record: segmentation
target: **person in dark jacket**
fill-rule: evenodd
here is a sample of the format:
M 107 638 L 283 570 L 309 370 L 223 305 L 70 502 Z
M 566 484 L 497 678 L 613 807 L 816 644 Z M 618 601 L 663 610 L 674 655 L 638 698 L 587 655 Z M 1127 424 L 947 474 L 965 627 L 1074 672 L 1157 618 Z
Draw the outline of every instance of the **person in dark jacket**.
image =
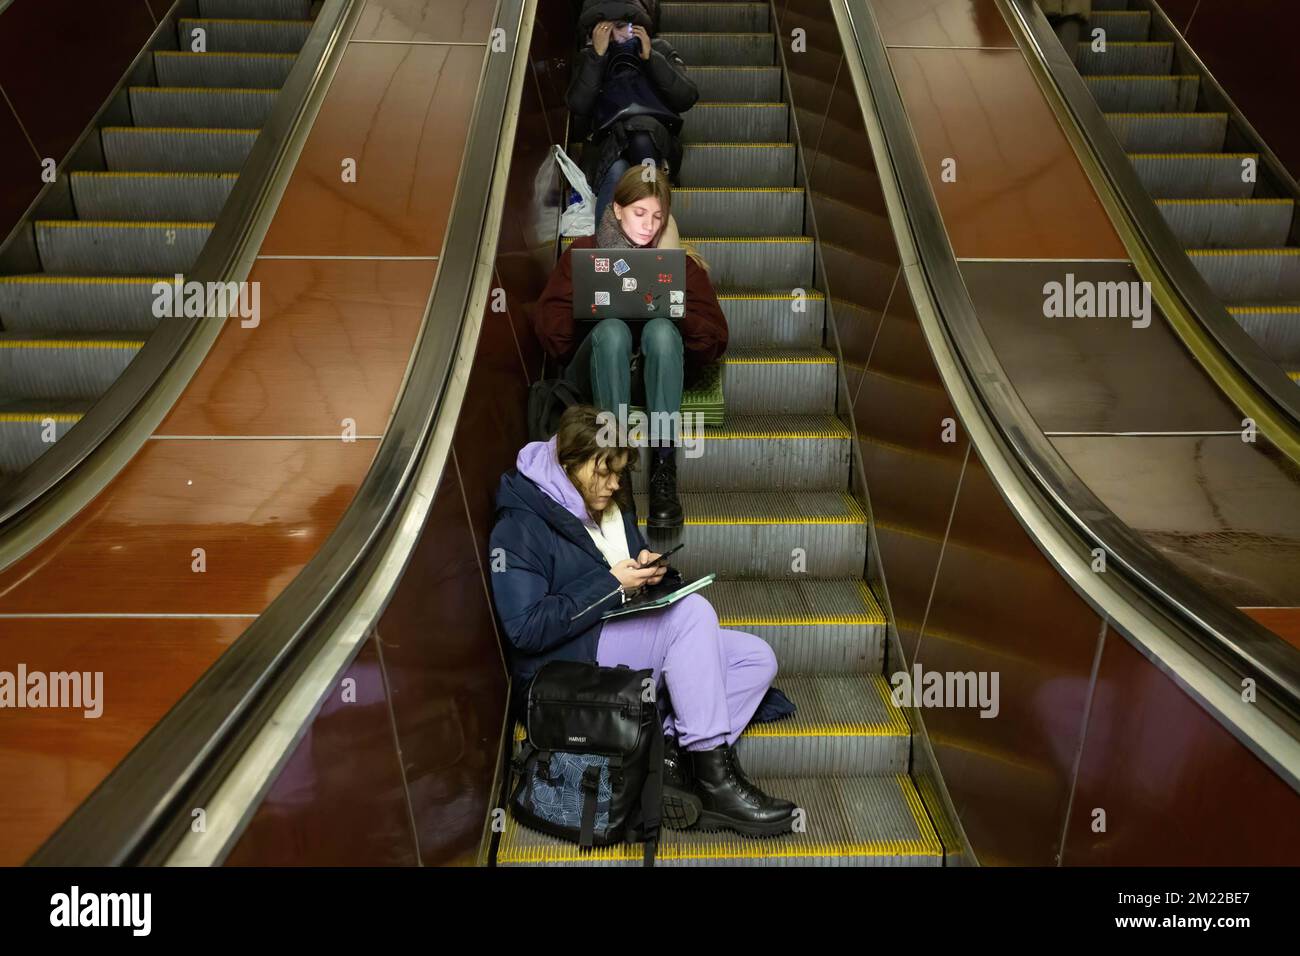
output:
M 645 403 L 650 422 L 679 423 L 683 388 L 725 352 L 728 336 L 727 323 L 710 282 L 705 263 L 687 248 L 684 314 L 678 321 L 659 317 L 643 324 L 614 318 L 603 320 L 581 341 L 573 314 L 572 255 L 573 249 L 646 247 L 674 248 L 681 244 L 671 217 L 671 190 L 661 174 L 645 182 L 640 169 L 630 169 L 621 179 L 594 237 L 578 237 L 559 259 L 533 314 L 534 331 L 547 354 L 566 366 L 564 374 L 577 391 L 603 409 L 619 415 L 632 401 L 631 361 L 636 338 L 645 361 Z M 676 528 L 684 524 L 684 515 L 676 489 L 676 448 L 682 435 L 650 435 L 653 447 L 647 524 L 652 528 Z
M 674 178 L 681 163 L 680 116 L 694 105 L 700 95 L 681 58 L 666 40 L 651 37 L 652 15 L 639 0 L 587 0 L 578 21 L 579 35 L 590 39 L 577 57 L 566 99 L 579 131 L 586 126 L 592 134 L 583 150 L 581 167 L 596 194 L 595 218 L 598 223 L 617 183 L 629 167 L 651 161 Z
M 526 684 L 548 660 L 568 660 L 652 670 L 658 684 L 667 691 L 672 710 L 664 725 L 667 749 L 665 784 L 675 797 L 689 801 L 702 829 L 726 828 L 761 837 L 790 831 L 794 804 L 768 795 L 746 777 L 736 758 L 734 744 L 754 716 L 777 671 L 772 647 L 755 635 L 720 628 L 715 610 L 702 594 L 690 595 L 665 608 L 602 621 L 601 614 L 619 605 L 628 593 L 662 579 L 666 569 L 643 567 L 660 556 L 648 549 L 631 508 L 625 513 L 614 500 L 631 457 L 629 447 L 610 440 L 607 419 L 593 406 L 574 406 L 564 411 L 556 437 L 521 448 L 514 470 L 504 475 L 498 489 L 496 520 L 489 542 L 493 600 L 502 626 L 517 699 L 525 696 Z

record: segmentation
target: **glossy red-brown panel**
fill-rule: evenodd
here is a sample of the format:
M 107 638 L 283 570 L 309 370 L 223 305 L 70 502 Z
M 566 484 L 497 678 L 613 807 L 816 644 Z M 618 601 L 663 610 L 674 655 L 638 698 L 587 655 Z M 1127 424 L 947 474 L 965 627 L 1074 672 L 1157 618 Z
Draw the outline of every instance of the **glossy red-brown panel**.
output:
M 1300 469 L 1263 441 L 1244 443 L 1238 435 L 1196 436 L 1169 435 L 1154 437 L 1124 436 L 1058 437 L 1051 440 L 1076 474 L 1123 522 L 1142 534 L 1152 546 L 1208 590 L 1232 606 L 1295 606 L 1300 600 Z
M 1244 607 L 1240 609 L 1259 623 L 1268 628 L 1294 646 L 1300 649 L 1300 607 Z
M 779 12 L 777 35 L 786 46 L 785 61 L 788 67 L 785 80 L 788 85 L 787 93 L 803 154 L 803 160 L 809 169 L 815 165 L 822 129 L 834 84 L 843 59 L 841 42 L 833 20 L 827 20 L 828 6 L 820 0 L 790 0 L 785 9 Z M 803 29 L 807 47 L 806 51 L 797 54 L 790 51 L 788 39 L 794 29 Z
M 399 759 L 394 744 L 392 718 L 378 649 L 373 639 L 366 642 L 338 685 L 329 692 L 319 712 L 228 857 L 225 865 L 388 866 L 417 864 L 416 848 Z
M 1293 39 L 1298 9 L 1291 0 L 1253 0 L 1248 5 L 1235 0 L 1201 0 L 1185 31 L 1186 39 L 1243 114 L 1284 163 L 1293 177 L 1300 177 L 1300 129 L 1295 121 L 1295 92 L 1300 86 L 1300 60 L 1295 55 Z M 1181 29 L 1187 18 L 1176 17 L 1171 9 L 1170 16 Z
M 1083 721 L 1092 666 L 1103 622 L 1039 553 L 1002 501 L 973 454 L 966 468 L 916 660 L 925 672 L 948 674 L 974 673 L 988 695 L 973 706 L 926 709 L 926 728 L 936 740 L 940 769 L 977 856 L 1024 865 L 1055 865 Z
M 0 235 L 7 235 L 36 197 L 42 185 L 40 161 L 24 136 L 17 119 L 7 103 L 0 101 L 0 162 Z M 3 18 L 0 18 L 0 31 L 3 31 Z
M 892 49 L 889 53 L 903 101 L 956 255 L 977 258 L 1125 258 L 1125 251 L 1018 50 Z M 955 182 L 942 182 L 945 159 L 955 160 Z
M 89 5 L 82 0 L 15 0 L 0 17 L 0 84 L 41 154 L 60 161 L 113 89 L 154 30 L 156 22 L 143 0 L 103 0 Z M 5 141 L 5 149 L 18 144 Z
M 496 0 L 367 0 L 351 38 L 355 41 L 484 42 L 488 40 L 496 8 Z
M 260 614 L 317 552 L 352 499 L 377 447 L 376 440 L 216 440 L 151 440 L 92 503 L 24 559 L 0 573 L 0 613 L 223 613 Z M 195 549 L 203 549 L 206 571 L 197 572 Z
M 417 335 L 437 267 L 434 261 L 258 260 L 249 278 L 260 287 L 260 321 L 251 329 L 231 319 L 182 396 L 157 431 L 163 435 L 342 435 L 345 419 L 351 419 L 356 435 L 379 435 L 385 429 Z
M 0 866 L 20 865 L 42 844 L 248 625 L 249 619 L 48 619 L 14 618 L 0 620 L 0 670 L 15 676 L 21 663 L 29 675 L 68 672 L 91 675 L 78 707 L 0 709 Z
M 485 47 L 379 43 L 348 45 L 260 251 L 264 255 L 296 255 L 439 256 L 461 164 L 470 116 L 477 93 Z M 356 182 L 344 181 L 344 160 L 356 162 Z
M 1213 0 L 1160 0 L 1159 4 L 1178 31 L 1186 33 L 1193 14 L 1198 8 L 1207 9 L 1213 6 Z
M 1090 712 L 1063 858 L 1065 865 L 1295 865 L 1300 858 L 1300 829 L 1291 824 L 1300 812 L 1300 796 L 1114 630 L 1108 632 Z M 1104 811 L 1104 832 L 1093 832 L 1101 818 L 1097 811 Z
M 446 467 L 425 527 L 397 590 L 377 627 L 390 686 L 397 732 L 424 865 L 474 865 L 486 820 L 496 797 L 492 788 L 506 702 L 507 678 L 482 569 L 487 542 L 471 530 L 455 458 Z M 502 448 L 502 437 L 479 439 Z
M 1015 47 L 1015 42 L 998 10 L 995 0 L 870 0 L 886 46 L 995 47 Z

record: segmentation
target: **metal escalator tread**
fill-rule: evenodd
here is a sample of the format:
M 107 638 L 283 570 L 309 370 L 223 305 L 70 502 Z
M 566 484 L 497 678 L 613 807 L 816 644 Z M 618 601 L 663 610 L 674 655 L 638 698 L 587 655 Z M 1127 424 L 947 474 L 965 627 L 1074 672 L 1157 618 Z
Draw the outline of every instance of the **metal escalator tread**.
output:
M 0 420 L 0 468 L 10 472 L 25 468 L 49 447 L 49 433 L 32 425 L 56 413 L 59 436 L 117 377 L 157 325 L 155 286 L 188 272 L 200 254 L 312 26 L 310 0 L 197 0 L 173 24 L 178 50 L 152 50 L 153 73 L 138 71 L 120 87 L 133 125 L 104 125 L 92 130 L 102 148 L 102 162 L 68 169 L 74 219 L 33 219 L 30 224 L 41 272 L 0 276 L 0 390 L 8 416 Z
M 803 811 L 807 831 L 764 839 L 747 839 L 726 831 L 662 831 L 656 865 L 728 865 L 761 866 L 795 865 L 942 866 L 943 850 L 910 778 L 903 774 L 877 777 L 771 779 L 755 777 L 755 783 L 767 791 L 785 795 Z M 510 818 L 506 824 L 497 853 L 497 865 L 641 865 L 642 849 L 638 843 L 587 850 L 529 829 Z

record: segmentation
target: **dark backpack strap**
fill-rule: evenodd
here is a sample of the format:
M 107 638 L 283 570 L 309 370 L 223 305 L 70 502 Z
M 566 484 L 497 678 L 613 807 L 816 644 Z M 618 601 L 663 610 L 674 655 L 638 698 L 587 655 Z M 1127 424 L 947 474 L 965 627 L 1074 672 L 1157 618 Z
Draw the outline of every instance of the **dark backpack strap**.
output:
M 597 764 L 585 768 L 582 779 L 583 805 L 580 828 L 579 843 L 581 847 L 590 848 L 594 845 L 594 831 L 599 791 L 599 782 L 600 768 Z
M 642 791 L 641 800 L 641 809 L 643 824 L 644 847 L 643 866 L 654 867 L 662 815 L 662 808 L 664 745 L 662 727 L 657 714 L 652 724 L 652 736 L 649 760 L 650 765 Z

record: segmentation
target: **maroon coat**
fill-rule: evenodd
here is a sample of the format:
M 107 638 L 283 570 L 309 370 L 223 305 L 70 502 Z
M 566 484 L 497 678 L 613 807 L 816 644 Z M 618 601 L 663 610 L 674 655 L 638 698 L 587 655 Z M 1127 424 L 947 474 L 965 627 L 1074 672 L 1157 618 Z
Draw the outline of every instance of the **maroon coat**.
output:
M 682 336 L 688 374 L 719 359 L 725 351 L 728 339 L 727 323 L 706 271 L 687 254 L 686 259 L 686 296 L 684 316 L 676 322 Z M 571 250 L 596 247 L 596 236 L 577 237 L 556 264 L 534 312 L 534 330 L 542 346 L 549 356 L 563 363 L 570 361 L 579 344 L 574 317 Z

